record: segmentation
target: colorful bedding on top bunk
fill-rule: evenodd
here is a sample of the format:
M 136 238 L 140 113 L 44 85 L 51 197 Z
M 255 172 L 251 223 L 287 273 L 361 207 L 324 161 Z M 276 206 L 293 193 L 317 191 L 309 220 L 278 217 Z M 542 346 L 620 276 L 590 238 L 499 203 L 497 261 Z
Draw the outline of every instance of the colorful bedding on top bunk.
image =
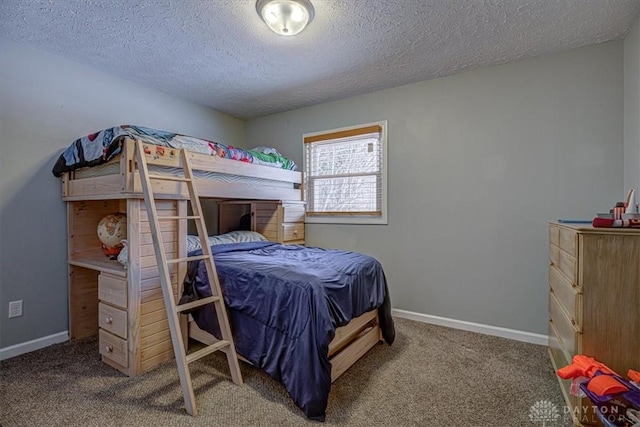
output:
M 123 140 L 127 137 L 151 144 L 178 149 L 186 149 L 190 151 L 251 163 L 290 170 L 296 170 L 296 166 L 293 161 L 284 157 L 274 148 L 258 147 L 251 150 L 245 150 L 206 140 L 170 132 L 132 125 L 122 125 L 102 130 L 75 140 L 60 156 L 52 171 L 54 175 L 59 177 L 65 172 L 72 171 L 84 167 L 94 166 L 105 163 L 121 152 Z

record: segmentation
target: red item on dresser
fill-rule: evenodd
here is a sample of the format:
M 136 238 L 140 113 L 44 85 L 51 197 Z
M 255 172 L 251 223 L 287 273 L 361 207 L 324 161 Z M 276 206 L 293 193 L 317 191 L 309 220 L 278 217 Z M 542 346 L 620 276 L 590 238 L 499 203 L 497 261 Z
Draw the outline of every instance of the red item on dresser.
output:
M 594 218 L 592 223 L 593 227 L 604 228 L 640 228 L 640 218 L 628 219 L 618 219 L 618 220 L 610 218 L 599 218 Z

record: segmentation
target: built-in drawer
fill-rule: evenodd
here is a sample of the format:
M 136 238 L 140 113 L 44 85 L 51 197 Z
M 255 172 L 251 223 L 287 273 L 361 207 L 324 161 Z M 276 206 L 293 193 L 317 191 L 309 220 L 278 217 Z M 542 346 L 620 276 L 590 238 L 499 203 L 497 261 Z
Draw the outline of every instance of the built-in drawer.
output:
M 304 204 L 282 204 L 283 214 L 283 223 L 293 223 L 304 222 L 305 216 L 305 209 Z
M 581 348 L 581 334 L 564 312 L 555 296 L 550 292 L 549 301 L 549 312 L 550 322 L 557 332 L 557 336 L 563 345 L 566 354 L 571 357 L 576 354 L 576 349 Z
M 99 327 L 116 335 L 127 340 L 127 312 L 103 303 L 99 303 Z
M 103 273 L 98 276 L 98 299 L 118 307 L 125 309 L 127 308 L 127 282 L 126 278 L 113 276 Z
M 303 241 L 305 237 L 305 230 L 304 223 L 288 223 L 282 225 L 283 229 L 283 242 L 292 241 Z
M 99 332 L 99 351 L 102 356 L 113 361 L 119 365 L 126 367 L 128 366 L 128 352 L 127 341 L 101 329 Z
M 553 265 L 549 267 L 549 283 L 551 291 L 558 301 L 563 309 L 577 329 L 581 332 L 582 320 L 582 294 L 578 292 L 576 287 L 572 286 L 559 270 L 557 267 Z

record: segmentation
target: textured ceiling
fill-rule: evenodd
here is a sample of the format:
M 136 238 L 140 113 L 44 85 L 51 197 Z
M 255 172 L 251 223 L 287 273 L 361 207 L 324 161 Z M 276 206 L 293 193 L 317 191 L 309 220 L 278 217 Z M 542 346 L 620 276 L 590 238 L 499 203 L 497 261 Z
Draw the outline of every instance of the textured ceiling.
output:
M 256 14 L 254 0 L 0 0 L 0 36 L 66 57 L 104 71 L 193 101 L 240 118 L 248 119 L 395 86 L 443 76 L 486 65 L 505 63 L 527 57 L 622 38 L 640 11 L 640 0 L 312 0 L 317 13 L 309 27 L 296 37 L 286 38 L 272 33 Z

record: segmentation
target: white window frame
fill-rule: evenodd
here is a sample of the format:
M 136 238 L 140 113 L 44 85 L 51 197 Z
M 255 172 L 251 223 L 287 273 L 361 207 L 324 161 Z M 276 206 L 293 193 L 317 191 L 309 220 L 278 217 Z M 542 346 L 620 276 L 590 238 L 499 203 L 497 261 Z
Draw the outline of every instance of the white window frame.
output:
M 307 170 L 307 153 L 304 140 L 309 137 L 328 134 L 373 126 L 381 126 L 380 137 L 382 161 L 381 164 L 381 215 L 373 215 L 350 213 L 346 215 L 311 216 L 307 215 L 305 218 L 305 223 L 346 224 L 380 224 L 384 225 L 388 224 L 387 213 L 387 190 L 388 192 L 387 177 L 388 152 L 387 145 L 387 120 L 379 121 L 352 126 L 304 134 L 302 139 L 303 147 L 303 171 Z M 306 202 L 307 187 L 306 189 L 307 182 L 303 178 L 304 193 Z

